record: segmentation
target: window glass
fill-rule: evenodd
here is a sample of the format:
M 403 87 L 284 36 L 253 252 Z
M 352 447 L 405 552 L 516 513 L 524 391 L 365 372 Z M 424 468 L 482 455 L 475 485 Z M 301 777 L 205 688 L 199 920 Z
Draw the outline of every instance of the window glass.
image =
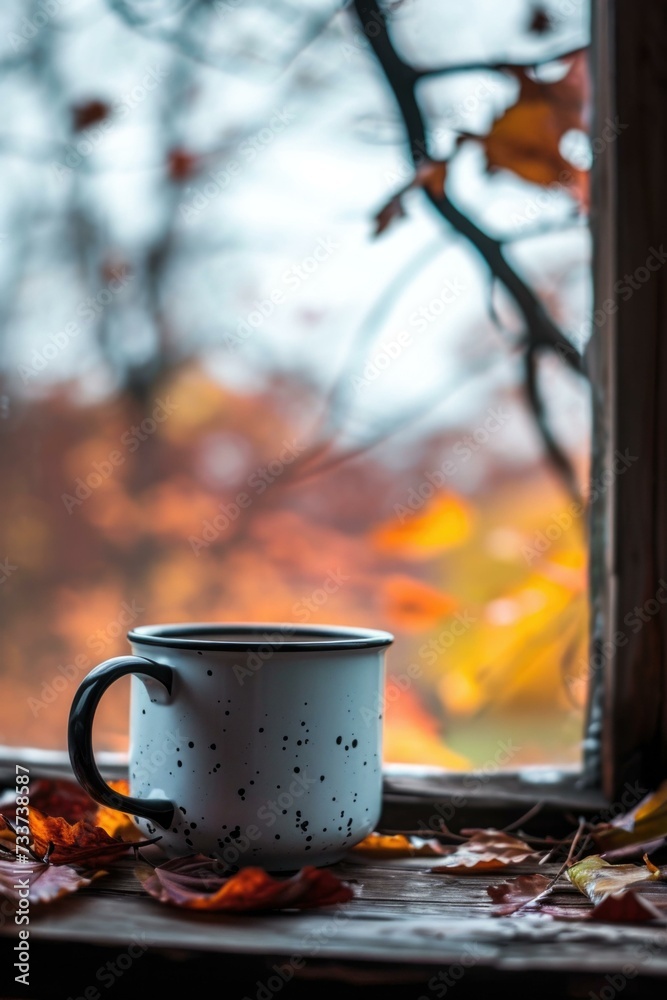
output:
M 386 628 L 397 637 L 387 657 L 385 760 L 459 768 L 578 762 L 587 682 L 587 527 L 583 504 L 547 446 L 550 440 L 585 500 L 590 445 L 589 386 L 569 365 L 567 351 L 538 351 L 533 406 L 526 379 L 526 317 L 466 236 L 436 213 L 423 190 L 442 188 L 466 218 L 499 243 L 504 257 L 577 353 L 587 342 L 591 301 L 587 168 L 615 136 L 590 141 L 586 54 L 588 5 L 404 0 L 387 7 L 392 40 L 407 63 L 422 67 L 470 67 L 425 77 L 418 86 L 433 161 L 416 184 L 399 110 L 351 5 L 219 0 L 55 0 L 30 6 L 9 0 L 3 5 L 2 141 L 0 145 L 0 275 L 4 336 L 1 414 L 3 486 L 1 607 L 0 740 L 4 743 L 64 748 L 67 711 L 77 682 L 100 660 L 126 652 L 128 626 L 158 622 L 228 621 L 331 623 Z M 99 748 L 126 748 L 127 688 L 120 683 L 105 696 L 97 732 Z M 543 64 L 538 71 L 502 68 L 508 64 Z

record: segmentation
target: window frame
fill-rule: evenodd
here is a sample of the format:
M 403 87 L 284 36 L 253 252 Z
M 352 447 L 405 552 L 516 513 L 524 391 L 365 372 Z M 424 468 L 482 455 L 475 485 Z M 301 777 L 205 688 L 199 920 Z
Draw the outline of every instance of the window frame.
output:
M 646 56 L 667 43 L 667 18 L 663 25 L 658 11 L 613 0 L 593 0 L 591 59 L 594 100 L 592 134 L 599 137 L 609 120 L 623 123 L 621 132 L 592 163 L 593 308 L 603 310 L 604 321 L 594 325 L 585 360 L 591 378 L 593 429 L 590 482 L 602 482 L 618 451 L 638 456 L 626 475 L 616 475 L 590 509 L 590 534 L 591 670 L 581 769 L 525 768 L 510 772 L 449 773 L 438 769 L 386 766 L 382 829 L 424 831 L 438 818 L 454 830 L 471 825 L 503 825 L 541 804 L 533 826 L 554 829 L 554 822 L 567 815 L 598 815 L 621 797 L 628 784 L 646 792 L 658 786 L 667 766 L 667 616 L 657 613 L 636 633 L 628 634 L 627 610 L 644 604 L 656 593 L 656 582 L 667 575 L 667 436 L 659 432 L 667 423 L 667 349 L 660 351 L 661 295 L 667 279 L 658 271 L 640 293 L 622 301 L 618 283 L 644 259 L 650 246 L 660 246 L 660 224 L 667 221 L 660 167 L 667 167 L 667 129 L 659 129 L 661 88 L 657 66 Z M 18 763 L 29 763 L 35 776 L 71 775 L 67 753 L 0 746 L 0 775 Z M 101 753 L 97 760 L 107 779 L 125 773 L 122 754 Z M 624 633 L 628 642 L 616 641 Z

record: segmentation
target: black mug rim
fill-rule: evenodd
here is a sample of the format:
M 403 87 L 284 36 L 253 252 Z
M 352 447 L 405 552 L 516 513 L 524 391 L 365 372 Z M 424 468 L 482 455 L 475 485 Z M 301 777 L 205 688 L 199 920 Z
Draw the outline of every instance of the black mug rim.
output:
M 382 630 L 358 627 L 317 624 L 308 625 L 286 622 L 201 622 L 197 623 L 168 623 L 138 626 L 128 632 L 127 637 L 131 643 L 180 649 L 235 652 L 256 651 L 269 647 L 277 650 L 306 652 L 380 648 L 388 646 L 395 640 L 393 634 Z M 247 638 L 238 639 L 238 634 L 246 632 Z M 225 639 L 226 634 L 236 635 L 235 639 Z

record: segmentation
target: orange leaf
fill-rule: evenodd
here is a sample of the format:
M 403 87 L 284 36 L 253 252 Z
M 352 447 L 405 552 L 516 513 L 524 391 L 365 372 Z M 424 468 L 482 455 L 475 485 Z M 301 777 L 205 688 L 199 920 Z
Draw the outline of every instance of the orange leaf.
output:
M 52 865 L 74 864 L 90 867 L 108 864 L 127 851 L 131 845 L 126 842 L 114 839 L 103 829 L 84 819 L 71 825 L 61 817 L 47 817 L 38 810 L 30 807 L 29 823 L 35 853 L 48 859 Z M 155 841 L 142 841 L 142 845 Z
M 437 495 L 417 511 L 404 508 L 399 517 L 381 525 L 373 532 L 372 539 L 378 550 L 392 554 L 399 554 L 415 560 L 427 560 L 440 553 L 461 545 L 469 538 L 472 526 L 472 513 L 468 503 L 456 496 L 448 493 Z
M 143 839 L 143 834 L 138 828 L 129 814 L 100 805 L 92 818 L 94 825 L 102 829 L 110 836 L 128 842 L 136 842 Z M 121 794 L 129 795 L 129 783 L 125 780 L 109 781 L 109 786 Z
M 538 81 L 523 68 L 508 68 L 518 79 L 520 88 L 518 100 L 494 122 L 488 135 L 483 138 L 488 170 L 508 169 L 528 181 L 542 185 L 557 184 L 569 189 L 582 204 L 587 204 L 587 172 L 577 168 L 565 159 L 559 150 L 562 137 L 569 130 L 587 130 L 585 118 L 589 105 L 589 82 L 586 53 L 582 50 L 573 56 L 566 74 L 559 80 L 551 83 Z M 473 137 L 464 134 L 462 141 Z
M 442 854 L 441 844 L 434 840 L 424 841 L 419 838 L 408 837 L 404 835 L 384 835 L 373 832 L 351 849 L 351 854 L 358 854 L 370 857 L 391 858 L 404 858 L 422 856 L 438 856 Z
M 409 631 L 418 631 L 436 624 L 456 610 L 458 603 L 453 597 L 436 589 L 421 581 L 408 576 L 396 574 L 386 577 L 381 584 L 381 589 L 384 600 L 386 613 L 396 626 Z
M 313 867 L 305 867 L 292 877 L 285 879 L 274 878 L 261 868 L 249 867 L 227 878 L 219 876 L 219 864 L 201 855 L 196 855 L 172 860 L 157 867 L 144 878 L 142 873 L 137 873 L 147 892 L 161 902 L 196 910 L 236 912 L 283 909 L 303 909 L 350 901 L 354 895 L 352 889 L 329 871 Z
M 485 830 L 467 831 L 473 834 L 468 841 L 455 848 L 443 848 L 443 852 L 450 852 L 441 865 L 430 870 L 439 874 L 461 873 L 484 870 L 502 869 L 511 864 L 518 864 L 536 855 L 533 849 L 523 841 L 508 834 L 492 829 Z
M 68 866 L 56 866 L 35 861 L 22 862 L 0 860 L 0 895 L 18 904 L 19 898 L 17 887 L 19 878 L 25 887 L 25 879 L 29 882 L 28 888 L 30 904 L 51 902 L 60 897 L 74 892 L 81 887 L 89 885 L 93 879 L 105 874 L 103 871 L 97 872 L 91 877 L 84 877 Z

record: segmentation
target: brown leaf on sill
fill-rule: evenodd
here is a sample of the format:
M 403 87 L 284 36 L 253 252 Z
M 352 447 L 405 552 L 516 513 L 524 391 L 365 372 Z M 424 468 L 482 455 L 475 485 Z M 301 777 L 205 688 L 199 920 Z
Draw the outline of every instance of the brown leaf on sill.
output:
M 606 897 L 620 893 L 629 886 L 640 882 L 660 880 L 662 872 L 644 856 L 645 867 L 629 864 L 621 865 L 612 865 L 598 855 L 591 855 L 572 865 L 567 872 L 567 876 L 574 886 L 595 904 L 601 903 Z
M 509 865 L 520 863 L 536 856 L 536 852 L 525 842 L 504 832 L 493 829 L 461 831 L 465 834 L 471 834 L 470 839 L 457 847 L 442 847 L 442 853 L 447 855 L 442 864 L 430 870 L 437 874 L 466 873 L 473 871 L 496 870 L 505 868 Z
M 50 864 L 34 861 L 25 862 L 0 860 L 0 894 L 19 906 L 21 898 L 28 899 L 30 905 L 40 903 L 48 903 L 90 884 L 93 880 L 106 874 L 103 870 L 84 876 L 67 865 L 55 866 Z
M 351 887 L 326 870 L 308 866 L 289 878 L 275 878 L 259 867 L 248 867 L 229 877 L 219 875 L 219 864 L 200 854 L 171 860 L 151 870 L 138 868 L 136 874 L 148 893 L 161 902 L 189 909 L 222 912 L 244 912 L 286 909 L 304 909 L 346 902 L 355 897 Z
M 393 835 L 385 835 L 378 833 L 372 833 L 351 849 L 350 853 L 376 858 L 408 858 L 424 856 L 429 857 L 441 856 L 443 852 L 442 846 L 435 840 L 426 841 L 416 837 L 409 837 L 401 834 Z
M 495 904 L 493 913 L 497 916 L 508 915 L 516 910 L 518 906 L 525 906 L 543 893 L 553 880 L 547 876 L 536 874 L 520 876 L 497 885 L 491 885 L 487 887 L 487 892 Z
M 34 852 L 54 865 L 68 864 L 94 868 L 99 865 L 108 865 L 132 847 L 146 846 L 160 838 L 142 841 L 135 844 L 112 838 L 103 828 L 83 819 L 72 825 L 61 817 L 47 817 L 38 810 L 30 807 L 29 823 Z

